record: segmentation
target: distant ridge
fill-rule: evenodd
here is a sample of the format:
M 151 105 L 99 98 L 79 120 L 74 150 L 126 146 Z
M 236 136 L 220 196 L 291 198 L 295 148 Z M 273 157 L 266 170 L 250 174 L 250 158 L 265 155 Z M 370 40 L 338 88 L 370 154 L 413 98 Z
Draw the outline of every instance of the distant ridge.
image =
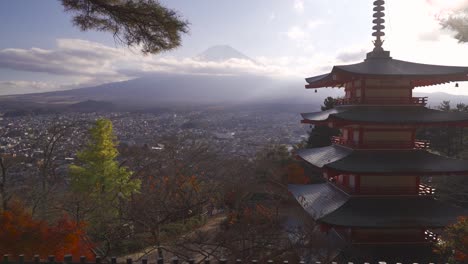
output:
M 228 45 L 218 45 L 209 48 L 195 57 L 196 60 L 202 61 L 219 62 L 223 62 L 232 59 L 238 59 L 247 60 L 252 62 L 256 62 L 255 61 L 237 50 Z

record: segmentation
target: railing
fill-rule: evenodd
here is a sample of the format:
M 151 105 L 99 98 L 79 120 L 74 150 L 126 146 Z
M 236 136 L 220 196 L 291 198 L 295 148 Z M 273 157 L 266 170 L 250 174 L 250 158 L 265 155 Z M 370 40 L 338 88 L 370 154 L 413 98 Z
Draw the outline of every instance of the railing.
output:
M 380 244 L 424 244 L 432 242 L 426 239 L 425 234 L 415 235 L 409 235 L 401 234 L 397 235 L 381 234 L 363 234 L 361 235 L 354 235 L 352 239 L 352 244 L 369 244 L 373 245 Z
M 428 97 L 384 97 L 355 97 L 353 98 L 344 98 L 336 99 L 335 102 L 336 105 L 351 105 L 356 104 L 371 105 L 375 104 L 390 105 L 418 105 L 425 106 L 427 103 Z
M 412 187 L 365 187 L 359 186 L 359 192 L 354 188 L 342 185 L 338 183 L 334 183 L 335 186 L 345 192 L 352 195 L 371 195 L 375 196 L 392 195 L 417 196 L 434 196 L 436 189 L 426 185 L 420 184 L 418 188 Z
M 332 137 L 331 140 L 332 143 L 359 149 L 426 149 L 430 148 L 430 141 L 424 140 L 415 140 L 414 142 L 408 141 L 366 141 L 363 143 L 356 142 L 352 140 L 347 140 L 341 137 Z
M 425 232 L 424 230 L 424 235 L 426 240 L 429 242 L 433 242 L 433 243 L 438 241 L 439 237 L 438 235 L 431 231 L 427 230 Z
M 430 196 L 435 194 L 436 190 L 436 189 L 429 186 L 428 185 L 420 184 L 419 189 L 419 195 L 425 196 L 426 195 Z
M 98 257 L 93 261 L 88 261 L 85 257 L 80 257 L 79 262 L 74 262 L 71 256 L 67 255 L 63 262 L 57 261 L 54 256 L 50 256 L 46 259 L 42 259 L 37 254 L 31 261 L 27 261 L 23 254 L 14 259 L 8 255 L 4 255 L 2 264 L 98 264 L 105 263 L 116 264 L 118 263 L 135 264 L 139 263 L 144 264 L 154 263 L 159 264 L 181 264 L 185 263 L 190 264 L 200 263 L 200 261 L 196 261 L 192 259 L 185 261 L 174 258 L 168 261 L 162 258 L 158 258 L 154 261 L 144 258 L 138 261 L 134 261 L 132 258 L 123 259 L 111 258 L 109 263 Z M 208 264 L 233 264 L 231 263 L 240 264 L 246 263 L 257 264 L 260 262 L 256 260 L 244 261 L 240 259 L 231 260 L 223 259 L 213 261 L 205 260 L 201 263 Z M 287 264 L 291 263 L 296 264 L 306 264 L 305 261 L 290 262 L 288 261 L 275 261 L 269 260 L 264 263 L 271 264 L 276 263 Z M 339 264 L 352 264 L 371 263 L 369 262 L 332 262 L 328 261 L 322 263 Z M 398 262 L 389 262 L 379 261 L 379 264 L 395 264 Z M 431 262 L 427 264 L 431 264 L 436 262 Z M 320 264 L 321 262 L 313 262 Z M 409 262 L 411 263 L 418 264 L 414 262 Z M 307 263 L 311 263 L 309 260 Z M 425 264 L 427 263 L 419 263 L 421 264 Z

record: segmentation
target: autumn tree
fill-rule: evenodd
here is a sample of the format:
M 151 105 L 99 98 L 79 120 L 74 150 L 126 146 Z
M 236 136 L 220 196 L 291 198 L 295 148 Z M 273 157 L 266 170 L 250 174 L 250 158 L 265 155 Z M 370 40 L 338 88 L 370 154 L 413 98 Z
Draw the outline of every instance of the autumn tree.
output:
M 197 224 L 203 223 L 201 215 L 205 212 L 204 208 L 211 203 L 215 203 L 219 196 L 218 180 L 227 169 L 219 161 L 219 157 L 211 145 L 190 135 L 164 136 L 155 140 L 154 145 L 164 146 L 157 149 L 149 147 L 134 146 L 122 147 L 121 152 L 126 165 L 134 169 L 134 177 L 141 181 L 141 189 L 139 193 L 132 196 L 125 208 L 125 213 L 122 217 L 125 221 L 134 227 L 134 232 L 127 237 L 128 244 L 137 245 L 141 242 L 141 237 L 146 237 L 146 247 L 149 252 L 158 248 L 170 249 L 169 243 L 172 238 L 188 231 Z M 117 242 L 107 244 L 110 251 L 118 250 L 122 251 L 129 250 Z
M 106 31 L 112 33 L 116 41 L 127 46 L 141 46 L 142 53 L 158 53 L 162 51 L 171 50 L 181 45 L 181 35 L 188 32 L 188 22 L 182 19 L 176 11 L 166 7 L 156 0 L 60 0 L 66 11 L 73 14 L 73 21 L 74 25 L 85 31 L 90 30 Z
M 457 223 L 454 224 L 447 227 L 442 237 L 438 241 L 436 245 L 436 250 L 444 259 L 448 259 L 450 263 L 466 263 L 468 260 L 468 217 L 464 216 L 459 218 Z
M 45 221 L 37 220 L 33 218 L 30 212 L 24 208 L 20 202 L 15 202 L 10 205 L 9 209 L 0 213 L 0 254 L 10 254 L 15 256 L 22 254 L 31 257 L 35 254 L 39 254 L 43 256 L 54 255 L 60 260 L 67 254 L 82 255 L 90 258 L 94 256 L 92 249 L 92 243 L 87 240 L 84 230 L 84 223 L 78 223 L 70 219 L 66 216 L 62 216 L 59 220 L 52 224 L 50 224 Z

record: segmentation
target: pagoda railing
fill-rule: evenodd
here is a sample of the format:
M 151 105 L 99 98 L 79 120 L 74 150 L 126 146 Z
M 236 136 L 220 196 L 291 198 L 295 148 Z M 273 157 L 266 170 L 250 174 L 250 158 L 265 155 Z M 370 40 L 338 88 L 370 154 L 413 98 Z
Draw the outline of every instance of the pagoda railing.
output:
M 429 230 L 425 230 L 424 233 L 425 239 L 428 241 L 433 243 L 438 241 L 439 237 L 440 236 L 435 233 Z
M 431 187 L 426 185 L 420 184 L 418 188 L 412 187 L 379 187 L 375 186 L 369 187 L 364 187 L 360 186 L 358 190 L 354 188 L 347 186 L 342 185 L 338 183 L 334 183 L 336 187 L 351 195 L 369 195 L 373 196 L 388 195 L 393 195 L 416 196 L 433 196 L 436 190 Z
M 355 97 L 353 98 L 344 98 L 336 99 L 335 102 L 336 105 L 348 105 L 359 104 L 370 105 L 374 104 L 391 105 L 418 105 L 425 106 L 427 103 L 428 97 L 384 97 Z
M 428 185 L 420 184 L 419 189 L 419 195 L 426 196 L 424 195 L 428 195 L 430 196 L 435 194 L 436 190 L 436 189 L 429 186 Z
M 430 141 L 424 140 L 415 140 L 414 142 L 408 141 L 366 141 L 363 143 L 356 142 L 352 140 L 348 140 L 341 137 L 332 137 L 331 140 L 332 143 L 359 149 L 428 149 L 430 146 Z
M 416 235 L 412 234 L 412 235 L 403 234 L 397 235 L 381 234 L 377 233 L 372 235 L 367 233 L 366 234 L 358 235 L 353 234 L 352 240 L 352 244 L 358 245 L 361 244 L 373 244 L 371 245 L 380 244 L 424 244 L 432 242 L 427 239 L 424 233 L 420 235 Z

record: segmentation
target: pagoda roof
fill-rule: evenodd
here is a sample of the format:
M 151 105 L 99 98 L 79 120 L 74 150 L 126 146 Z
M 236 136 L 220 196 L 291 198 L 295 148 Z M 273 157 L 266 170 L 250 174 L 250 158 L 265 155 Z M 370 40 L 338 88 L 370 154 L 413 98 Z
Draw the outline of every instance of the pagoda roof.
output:
M 367 78 L 394 78 L 410 80 L 415 87 L 433 85 L 456 81 L 468 81 L 468 67 L 434 65 L 424 64 L 392 59 L 389 55 L 388 57 L 367 58 L 365 61 L 355 64 L 334 66 L 330 73 L 308 78 L 306 80 L 308 84 L 306 88 L 315 88 L 341 86 L 346 83 L 356 79 Z
M 451 123 L 468 122 L 468 113 L 458 112 L 449 112 L 431 109 L 421 106 L 339 106 L 332 109 L 320 112 L 306 113 L 301 114 L 303 118 L 303 123 L 316 123 L 332 121 L 345 121 L 357 123 L 370 123 L 394 125 L 431 124 L 442 124 Z
M 336 226 L 372 228 L 395 228 L 444 227 L 452 223 L 456 222 L 457 217 L 466 213 L 462 209 L 436 200 L 431 197 L 402 197 L 396 196 L 368 197 L 350 196 L 346 195 L 328 183 L 323 184 L 303 185 L 289 185 L 288 189 L 306 211 L 312 216 L 314 220 Z
M 438 155 L 422 150 L 355 150 L 345 147 L 337 145 L 333 145 L 328 147 L 298 150 L 296 154 L 301 158 L 312 165 L 321 168 L 326 168 L 341 172 L 368 174 L 402 174 L 407 173 L 433 175 L 458 174 L 468 173 L 468 162 L 464 160 L 458 160 Z

